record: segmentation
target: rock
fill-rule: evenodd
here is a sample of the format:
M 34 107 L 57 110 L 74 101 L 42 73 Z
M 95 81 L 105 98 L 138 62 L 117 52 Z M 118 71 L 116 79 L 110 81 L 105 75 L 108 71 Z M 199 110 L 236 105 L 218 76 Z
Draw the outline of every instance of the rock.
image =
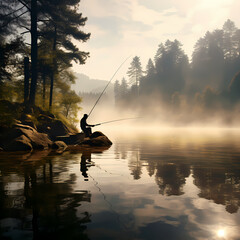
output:
M 60 136 L 69 134 L 70 131 L 69 130 L 66 125 L 64 125 L 60 120 L 56 120 L 52 122 L 50 126 L 51 130 L 50 132 L 52 136 Z
M 51 123 L 53 121 L 53 117 L 46 115 L 40 114 L 37 119 L 39 122 L 44 122 Z
M 86 138 L 81 144 L 86 145 L 100 147 L 107 147 L 112 145 L 112 143 L 103 133 L 99 132 L 94 132 L 91 136 L 90 138 Z
M 10 130 L 6 137 L 6 144 L 4 148 L 4 149 L 8 149 L 8 145 L 17 138 L 23 135 L 29 140 L 31 144 L 33 149 L 45 149 L 49 148 L 52 144 L 52 141 L 48 138 L 47 134 L 37 132 L 35 129 L 29 126 L 20 124 L 15 124 L 13 129 Z
M 81 143 L 84 139 L 85 134 L 83 133 L 76 133 L 78 134 L 63 136 L 58 136 L 54 139 L 57 141 L 61 141 L 65 142 L 68 145 L 73 145 Z
M 99 131 L 95 131 L 95 133 L 94 131 L 90 137 L 90 139 L 99 137 L 100 136 L 106 136 L 101 132 Z
M 33 149 L 33 147 L 32 147 L 30 139 L 28 138 L 24 135 L 23 135 L 21 136 L 20 136 L 14 139 L 8 144 L 4 150 L 9 151 L 32 151 Z
M 65 125 L 62 121 L 53 119 L 48 116 L 43 116 L 43 115 L 38 119 L 41 124 L 40 123 L 37 127 L 38 131 L 44 133 L 48 134 L 51 139 L 55 139 L 57 136 L 61 136 L 68 135 L 76 133 L 76 132 Z
M 88 139 L 82 142 L 83 145 L 86 145 L 100 147 L 106 147 L 112 145 L 112 142 L 105 136 L 99 136 L 99 137 L 91 139 Z
M 52 149 L 64 149 L 64 151 L 67 147 L 67 145 L 62 141 L 55 141 L 52 145 Z
M 37 128 L 35 124 L 31 121 L 29 120 L 24 120 L 26 121 L 22 121 L 21 124 L 25 125 L 30 126 L 36 130 L 37 130 Z
M 34 118 L 29 114 L 23 113 L 20 118 L 20 120 L 21 122 L 19 123 L 25 125 L 30 126 L 36 130 L 37 129 L 35 124 L 34 123 L 32 118 Z

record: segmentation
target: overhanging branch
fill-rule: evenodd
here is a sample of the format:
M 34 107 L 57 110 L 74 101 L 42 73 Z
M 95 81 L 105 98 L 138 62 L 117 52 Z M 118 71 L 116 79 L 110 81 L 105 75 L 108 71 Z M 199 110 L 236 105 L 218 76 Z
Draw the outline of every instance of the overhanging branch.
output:
M 8 24 L 17 19 L 28 12 L 28 10 L 19 15 L 11 19 L 6 23 L 1 26 L 1 28 L 3 28 L 7 26 Z
M 21 28 L 25 28 L 29 33 L 31 30 L 25 26 L 21 25 L 19 25 Z
M 30 30 L 24 32 L 22 32 L 21 35 L 23 35 L 30 32 Z
M 3 16 L 3 17 L 7 17 L 23 9 L 25 6 L 22 6 L 22 7 L 8 14 L 4 15 Z
M 24 2 L 21 0 L 16 0 L 19 2 L 25 7 L 29 10 L 27 11 L 31 11 L 30 7 Z

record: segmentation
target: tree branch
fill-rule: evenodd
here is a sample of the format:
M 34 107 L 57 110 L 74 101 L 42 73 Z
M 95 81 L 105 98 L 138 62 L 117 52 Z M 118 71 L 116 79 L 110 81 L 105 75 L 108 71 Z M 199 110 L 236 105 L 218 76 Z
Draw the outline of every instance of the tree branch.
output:
M 30 30 L 26 31 L 19 34 L 23 35 L 30 32 Z
M 12 19 L 11 19 L 6 23 L 1 26 L 1 28 L 6 27 L 8 24 L 17 19 L 23 15 L 28 12 L 28 10 L 26 11 L 21 14 L 17 16 Z
M 22 28 L 26 28 L 25 29 L 30 32 L 31 30 L 25 26 L 21 25 L 18 25 Z
M 45 19 L 47 20 L 42 19 L 38 19 L 38 22 L 46 22 L 53 21 L 50 19 Z
M 4 15 L 3 16 L 3 17 L 7 17 L 19 11 L 25 7 L 26 6 L 22 6 L 22 7 L 8 14 Z
M 31 11 L 30 7 L 24 2 L 21 0 L 16 0 L 19 2 L 25 7 L 29 10 L 27 11 Z

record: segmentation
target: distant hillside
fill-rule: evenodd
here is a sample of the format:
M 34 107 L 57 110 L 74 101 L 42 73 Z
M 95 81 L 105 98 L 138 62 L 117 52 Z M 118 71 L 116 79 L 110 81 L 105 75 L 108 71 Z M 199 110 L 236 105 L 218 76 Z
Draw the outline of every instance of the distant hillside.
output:
M 97 93 L 102 92 L 108 83 L 109 82 L 105 80 L 91 79 L 86 75 L 79 73 L 75 73 L 76 77 L 77 77 L 76 81 L 77 82 L 70 87 L 74 90 L 75 90 L 76 93 L 82 92 L 86 92 L 88 93 L 92 92 L 93 93 Z M 110 84 L 106 92 L 112 91 L 112 86 L 110 86 L 111 84 Z
M 86 75 L 78 73 L 75 73 L 76 77 L 77 77 L 76 81 L 77 82 L 70 87 L 73 89 L 81 98 L 82 96 L 83 102 L 82 100 L 81 107 L 85 110 L 83 111 L 87 111 L 92 108 L 92 107 L 104 89 L 107 85 L 109 81 L 103 80 L 91 79 Z M 111 108 L 114 104 L 114 94 L 113 85 L 115 84 L 110 83 L 103 95 L 102 94 L 101 100 L 98 107 L 103 107 L 101 106 L 107 107 L 111 106 Z

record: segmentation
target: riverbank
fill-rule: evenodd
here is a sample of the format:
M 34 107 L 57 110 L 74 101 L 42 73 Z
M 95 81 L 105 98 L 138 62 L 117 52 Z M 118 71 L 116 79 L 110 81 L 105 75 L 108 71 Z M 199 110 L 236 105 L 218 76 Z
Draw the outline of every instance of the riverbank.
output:
M 102 147 L 107 146 L 111 146 L 112 142 L 101 132 L 94 132 L 90 138 L 86 138 L 84 134 L 79 132 L 69 123 L 60 119 L 53 114 L 38 107 L 29 107 L 21 103 L 12 103 L 5 100 L 0 100 L 0 110 L 1 114 L 0 121 L 0 151 L 28 151 L 50 149 L 60 149 L 64 151 L 69 145 L 79 145 L 100 146 Z

